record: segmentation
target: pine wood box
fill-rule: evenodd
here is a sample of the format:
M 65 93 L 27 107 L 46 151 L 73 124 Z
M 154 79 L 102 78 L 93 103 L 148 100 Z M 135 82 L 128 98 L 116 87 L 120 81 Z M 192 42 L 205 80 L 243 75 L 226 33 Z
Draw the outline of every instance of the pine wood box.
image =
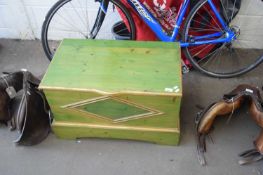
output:
M 56 136 L 60 138 L 70 139 L 91 137 L 102 138 L 128 139 L 153 142 L 158 144 L 177 145 L 179 141 L 180 129 L 179 113 L 182 94 L 180 52 L 179 44 L 174 43 L 126 41 L 84 40 L 78 40 L 66 39 L 62 43 L 56 53 L 41 83 L 39 88 L 43 89 L 54 115 L 54 120 L 52 128 Z

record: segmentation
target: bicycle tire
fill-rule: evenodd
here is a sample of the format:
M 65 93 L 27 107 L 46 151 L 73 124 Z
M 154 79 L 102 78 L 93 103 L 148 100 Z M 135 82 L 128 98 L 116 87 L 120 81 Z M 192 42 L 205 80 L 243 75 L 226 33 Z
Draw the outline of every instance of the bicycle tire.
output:
M 47 57 L 50 61 L 52 60 L 54 53 L 53 54 L 49 45 L 49 40 L 48 35 L 50 24 L 51 23 L 53 18 L 59 10 L 63 7 L 68 3 L 70 3 L 75 0 L 59 0 L 58 2 L 54 4 L 48 12 L 43 23 L 41 33 L 41 38 L 42 46 Z M 121 11 L 127 21 L 128 26 L 130 34 L 129 40 L 134 40 L 136 37 L 136 33 L 135 24 L 131 15 L 127 8 L 118 0 L 109 0 L 110 4 L 111 3 Z M 92 24 L 94 25 L 90 27 L 92 28 L 96 24 Z M 82 1 L 83 0 L 79 0 L 78 3 Z M 93 39 L 97 39 L 95 38 L 90 38 Z M 98 1 L 95 2 L 99 3 Z
M 213 70 L 206 70 L 209 68 L 205 68 L 200 65 L 201 60 L 197 57 L 194 55 L 190 53 L 190 48 L 193 50 L 193 47 L 189 47 L 185 47 L 184 49 L 183 47 L 183 52 L 186 56 L 194 68 L 202 73 L 212 77 L 223 78 L 229 78 L 238 76 L 248 72 L 252 70 L 262 63 L 263 61 L 263 54 L 262 50 L 257 50 L 257 53 L 253 55 L 255 55 L 255 61 L 237 70 L 232 69 L 231 72 L 216 72 Z M 202 6 L 204 9 L 207 2 L 207 0 L 201 0 L 196 4 L 190 12 L 185 21 L 186 21 L 183 30 L 182 42 L 189 42 L 189 38 L 191 38 L 190 34 L 189 29 L 194 22 L 196 22 L 194 18 L 194 17 L 197 18 L 197 16 L 202 16 L 200 15 L 200 11 L 198 15 L 198 10 L 200 10 L 201 10 Z M 219 50 L 224 51 L 223 48 L 228 46 L 224 43 L 222 44 L 215 44 L 211 50 L 209 54 L 213 52 L 215 52 L 218 54 Z M 219 60 L 218 64 L 223 64 Z M 212 60 L 211 56 L 207 56 L 204 58 L 210 57 Z M 238 56 L 237 52 L 235 54 Z M 217 58 L 218 56 L 219 55 L 216 55 Z M 230 48 L 229 51 L 231 51 Z

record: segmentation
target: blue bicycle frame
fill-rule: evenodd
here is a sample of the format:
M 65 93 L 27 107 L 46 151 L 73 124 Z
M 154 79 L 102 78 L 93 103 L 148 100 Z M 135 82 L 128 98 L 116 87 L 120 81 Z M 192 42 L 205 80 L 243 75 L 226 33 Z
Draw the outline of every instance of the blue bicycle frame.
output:
M 147 24 L 160 40 L 166 42 L 180 42 L 181 47 L 195 46 L 196 45 L 209 44 L 224 43 L 231 42 L 234 38 L 235 40 L 235 36 L 234 32 L 229 29 L 219 13 L 216 8 L 212 0 L 207 0 L 210 6 L 216 17 L 222 26 L 222 27 L 226 33 L 218 32 L 212 33 L 214 34 L 210 34 L 199 36 L 197 36 L 193 38 L 194 42 L 187 42 L 185 43 L 181 41 L 176 40 L 181 25 L 185 16 L 187 9 L 189 6 L 190 0 L 186 0 L 182 3 L 176 20 L 176 24 L 173 31 L 171 36 L 168 36 L 164 31 L 162 27 L 151 13 L 147 10 L 143 4 L 141 4 L 139 0 L 127 0 L 129 3 L 140 16 L 143 21 Z M 218 37 L 222 36 L 225 35 L 223 38 L 215 39 L 209 39 L 209 38 Z M 108 10 L 103 8 L 102 10 L 105 12 Z M 210 40 L 204 40 L 208 39 Z

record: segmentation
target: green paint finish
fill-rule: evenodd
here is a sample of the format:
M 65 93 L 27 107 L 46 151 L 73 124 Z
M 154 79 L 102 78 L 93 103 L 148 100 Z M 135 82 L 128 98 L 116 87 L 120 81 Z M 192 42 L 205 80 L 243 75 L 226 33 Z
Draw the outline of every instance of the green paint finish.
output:
M 49 67 L 47 72 L 40 86 L 72 88 L 93 89 L 109 92 L 134 91 L 139 92 L 154 92 L 161 93 L 165 92 L 165 88 L 172 88 L 176 86 L 181 90 L 181 70 L 180 65 L 181 65 L 179 45 L 177 43 L 151 42 L 120 41 L 88 40 L 77 40 L 67 39 L 63 41 Z
M 142 114 L 149 113 L 149 111 L 133 106 L 118 101 L 113 99 L 107 99 L 99 101 L 93 103 L 82 105 L 84 106 L 75 107 L 77 108 L 90 113 L 104 117 L 106 117 L 113 120 L 118 119 L 122 119 L 124 118 Z
M 165 145 L 178 145 L 179 141 L 179 135 L 178 133 L 168 132 L 154 132 L 136 131 L 120 130 L 98 129 L 83 127 L 66 127 L 53 125 L 52 129 L 55 134 L 56 132 L 56 136 L 63 139 L 67 139 L 88 138 L 115 138 L 129 140 L 135 140 L 151 142 L 153 143 Z
M 129 139 L 147 141 L 163 144 L 176 145 L 179 140 L 180 123 L 179 118 L 182 91 L 181 80 L 180 50 L 178 44 L 174 43 L 154 42 L 116 41 L 92 40 L 64 40 L 58 50 L 48 69 L 40 85 L 43 89 L 50 105 L 56 122 L 52 126 L 54 132 L 58 137 L 65 138 L 91 137 L 110 138 Z M 109 126 L 114 127 L 109 129 L 83 127 L 75 126 L 57 126 L 56 123 L 77 123 L 100 126 Z M 153 128 L 154 131 L 123 130 L 114 128 L 115 127 L 142 128 Z M 88 103 L 101 98 L 109 99 L 93 103 Z M 148 115 L 152 111 L 159 111 L 158 115 Z M 144 114 L 147 116 L 133 117 L 129 116 Z M 179 132 L 163 132 L 171 129 Z M 175 87 L 180 91 L 175 93 Z M 61 88 L 61 90 L 54 90 L 57 88 Z M 77 105 L 81 102 L 84 105 Z M 124 101 L 127 104 L 120 103 Z
M 132 120 L 125 121 L 120 123 L 116 123 L 116 125 L 133 126 L 142 126 L 168 128 L 179 128 L 179 116 L 181 100 L 180 96 L 171 97 L 173 96 L 149 96 L 141 95 L 123 94 L 114 96 L 115 97 L 123 100 L 127 100 L 133 103 L 164 112 L 164 114 Z M 54 90 L 44 90 L 46 96 L 50 105 L 55 116 L 56 121 L 79 122 L 83 123 L 96 124 L 112 124 L 112 122 L 89 114 L 72 109 L 67 109 L 60 107 L 65 105 L 95 98 L 102 96 L 102 95 L 92 92 L 67 91 L 63 90 L 58 91 Z

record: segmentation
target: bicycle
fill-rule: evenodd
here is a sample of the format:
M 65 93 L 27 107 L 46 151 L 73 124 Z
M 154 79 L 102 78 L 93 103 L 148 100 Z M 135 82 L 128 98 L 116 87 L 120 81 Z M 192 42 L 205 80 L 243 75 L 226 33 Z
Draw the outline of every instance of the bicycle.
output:
M 219 11 L 212 0 L 201 0 L 196 3 L 187 16 L 186 15 L 189 8 L 190 0 L 184 0 L 180 8 L 177 16 L 175 20 L 175 25 L 172 31 L 165 31 L 161 25 L 157 20 L 139 0 L 127 0 L 130 6 L 151 29 L 161 41 L 168 42 L 180 42 L 183 52 L 194 68 L 205 74 L 213 77 L 226 78 L 234 77 L 245 73 L 255 68 L 263 62 L 263 46 L 255 44 L 257 48 L 253 48 L 246 46 L 248 42 L 241 37 L 241 30 L 239 26 L 231 24 L 234 17 L 234 6 L 230 14 L 227 5 L 223 9 L 223 16 Z M 61 39 L 65 38 L 65 33 L 68 38 L 101 39 L 113 39 L 111 34 L 112 30 L 111 28 L 112 24 L 122 20 L 126 28 L 122 29 L 116 33 L 126 33 L 125 38 L 133 41 L 136 37 L 136 30 L 134 21 L 130 13 L 121 1 L 117 0 L 60 0 L 51 8 L 47 15 L 43 24 L 41 34 L 43 47 L 46 55 L 51 60 L 59 44 Z M 223 5 L 222 1 L 220 0 L 220 4 Z M 109 27 L 105 30 L 103 27 Z M 245 44 L 245 47 L 241 45 Z

